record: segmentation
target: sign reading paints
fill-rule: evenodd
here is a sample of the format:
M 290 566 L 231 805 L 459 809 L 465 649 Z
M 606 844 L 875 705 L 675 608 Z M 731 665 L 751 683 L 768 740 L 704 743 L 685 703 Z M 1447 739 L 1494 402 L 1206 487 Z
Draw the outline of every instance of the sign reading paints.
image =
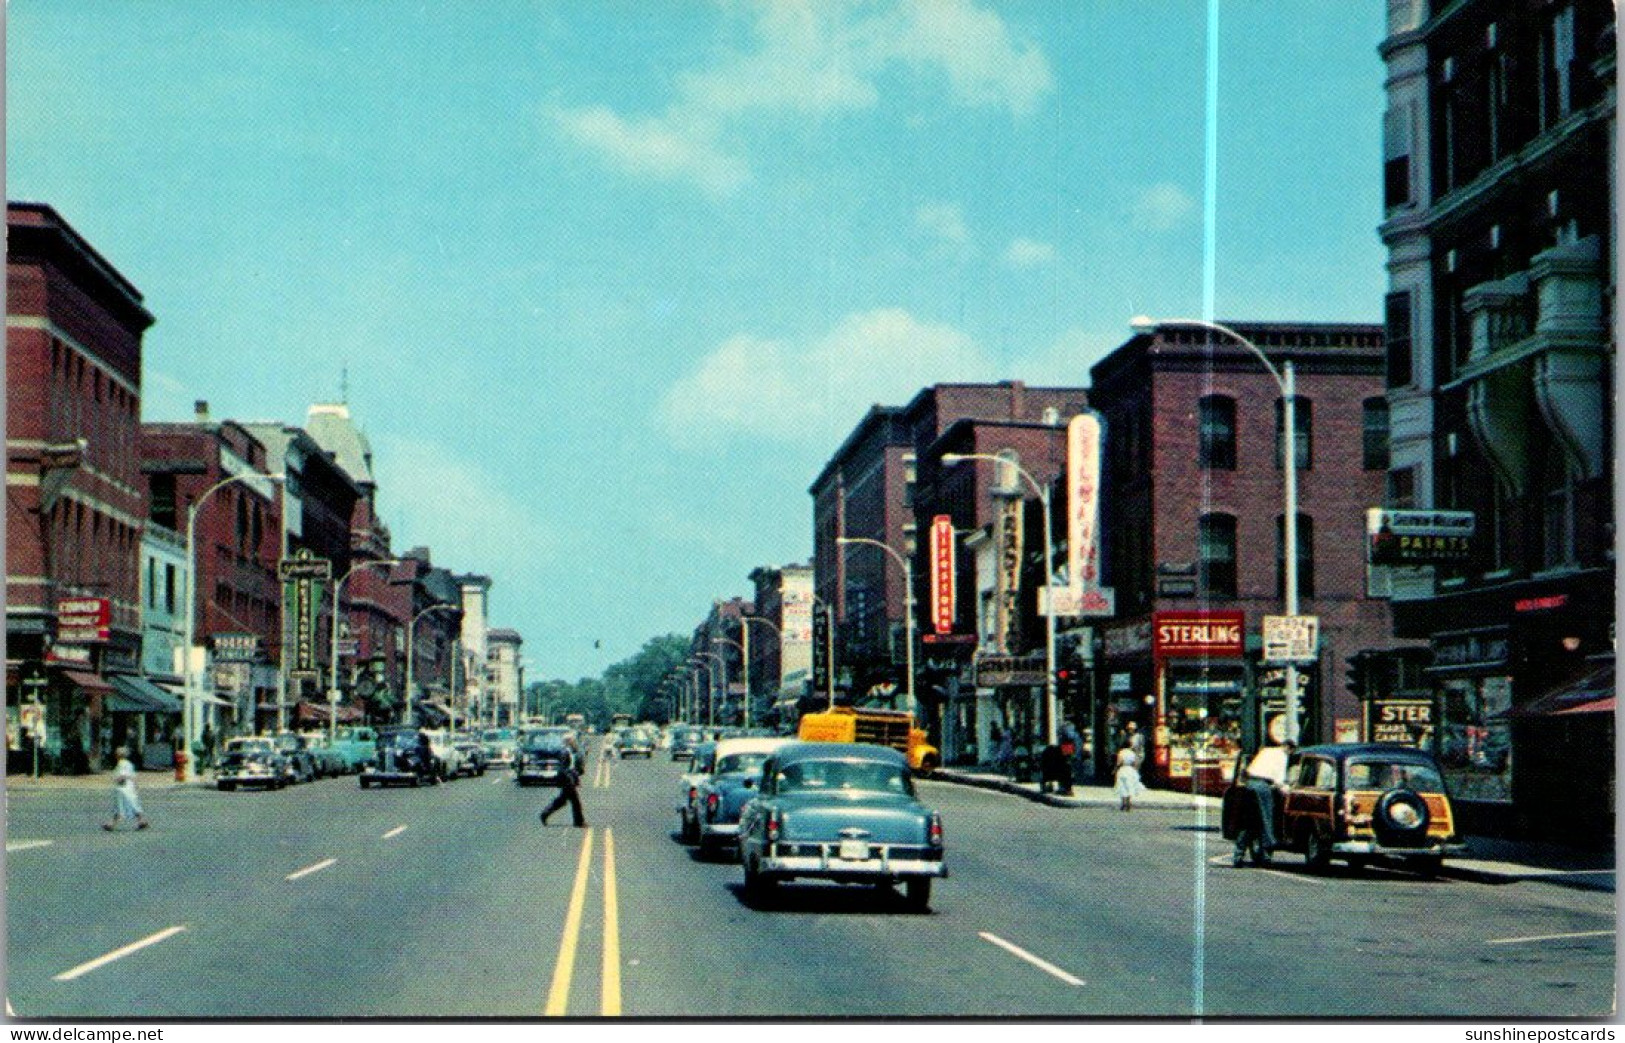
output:
M 1152 626 L 1153 655 L 1157 658 L 1183 657 L 1240 658 L 1244 648 L 1244 613 L 1240 611 L 1178 611 L 1153 613 Z

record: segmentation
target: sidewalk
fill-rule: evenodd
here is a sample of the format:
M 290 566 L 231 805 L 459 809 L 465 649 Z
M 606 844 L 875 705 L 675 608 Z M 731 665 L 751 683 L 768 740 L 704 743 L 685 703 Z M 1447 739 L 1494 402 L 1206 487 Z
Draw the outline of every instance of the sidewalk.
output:
M 8 773 L 4 781 L 5 789 L 18 791 L 39 790 L 110 790 L 113 784 L 111 769 L 100 772 L 82 775 L 45 775 L 35 778 L 28 774 Z M 213 788 L 213 782 L 203 781 L 213 773 L 206 769 L 203 776 L 190 784 L 177 782 L 172 767 L 159 770 L 138 770 L 135 782 L 139 791 L 159 791 L 184 788 Z
M 1613 851 L 1592 851 L 1550 843 L 1468 835 L 1466 854 L 1445 859 L 1440 876 L 1501 885 L 1526 879 L 1589 890 L 1614 891 L 1615 860 Z M 1074 784 L 1072 796 L 1041 792 L 1038 783 L 1018 783 L 998 774 L 946 768 L 934 771 L 934 780 L 1006 793 L 1039 803 L 1065 808 L 1118 808 L 1119 800 L 1111 787 L 1097 784 Z M 1187 810 L 1208 809 L 1213 827 L 1217 831 L 1220 798 L 1149 789 L 1134 801 L 1137 809 Z

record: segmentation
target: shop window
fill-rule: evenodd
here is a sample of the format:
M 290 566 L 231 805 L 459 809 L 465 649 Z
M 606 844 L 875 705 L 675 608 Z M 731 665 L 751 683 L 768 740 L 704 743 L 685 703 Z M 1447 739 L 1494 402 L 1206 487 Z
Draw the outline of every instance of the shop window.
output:
M 1298 594 L 1300 598 L 1314 598 L 1313 518 L 1300 512 L 1297 516 L 1296 544 L 1297 550 Z M 1277 597 L 1284 598 L 1287 571 L 1285 561 L 1285 531 L 1284 516 L 1277 516 Z
M 177 530 L 176 479 L 174 474 L 152 474 L 149 480 L 149 515 L 152 521 L 173 531 Z
M 156 558 L 148 557 L 147 562 L 147 570 L 146 577 L 147 597 L 146 602 L 148 607 L 155 609 L 157 605 Z
M 1388 388 L 1407 387 L 1414 383 L 1412 348 L 1412 295 L 1408 292 L 1397 292 L 1386 295 L 1385 304 L 1386 382 Z
M 1546 455 L 1541 502 L 1542 526 L 1542 565 L 1546 568 L 1556 568 L 1573 564 L 1575 559 L 1573 489 L 1566 460 L 1556 446 L 1549 446 Z
M 1413 140 L 1411 115 L 1408 108 L 1397 108 L 1387 111 L 1384 122 L 1384 203 L 1387 211 L 1410 205 L 1413 201 L 1411 162 Z
M 1295 465 L 1298 470 L 1305 471 L 1312 469 L 1312 400 L 1299 396 L 1293 396 L 1294 414 L 1294 427 Z M 1284 466 L 1283 436 L 1285 424 L 1285 399 L 1276 399 L 1276 445 L 1275 456 L 1277 467 Z
M 1452 795 L 1458 800 L 1507 803 L 1511 801 L 1512 753 L 1510 725 L 1504 715 L 1511 707 L 1511 677 L 1492 677 L 1449 679 L 1443 682 L 1441 692 L 1441 731 L 1438 737 L 1438 757 Z
M 1386 471 L 1389 465 L 1390 411 L 1386 397 L 1372 397 L 1364 400 L 1362 404 L 1363 414 L 1363 436 L 1362 451 L 1363 469 L 1369 471 Z
M 1198 403 L 1199 443 L 1199 467 L 1206 469 L 1234 470 L 1236 466 L 1236 419 L 1235 400 L 1227 396 L 1214 395 L 1203 397 Z
M 1211 598 L 1235 598 L 1237 593 L 1236 538 L 1236 517 L 1226 514 L 1206 514 L 1199 519 L 1199 559 L 1198 563 L 1199 581 L 1202 595 Z

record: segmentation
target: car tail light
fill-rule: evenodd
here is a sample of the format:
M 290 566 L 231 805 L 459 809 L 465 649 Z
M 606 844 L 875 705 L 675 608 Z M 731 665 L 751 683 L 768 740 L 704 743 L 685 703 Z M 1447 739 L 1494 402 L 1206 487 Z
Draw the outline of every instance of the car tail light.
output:
M 933 813 L 928 826 L 928 846 L 939 848 L 943 846 L 943 828 L 940 814 Z
M 696 787 L 691 787 L 688 793 L 688 799 L 691 806 L 697 799 L 698 792 Z
M 766 838 L 769 843 L 776 842 L 781 835 L 783 823 L 783 817 L 781 812 L 775 808 L 769 815 L 766 821 Z
M 718 811 L 720 800 L 719 795 L 715 793 L 708 794 L 706 802 L 708 816 L 714 818 Z

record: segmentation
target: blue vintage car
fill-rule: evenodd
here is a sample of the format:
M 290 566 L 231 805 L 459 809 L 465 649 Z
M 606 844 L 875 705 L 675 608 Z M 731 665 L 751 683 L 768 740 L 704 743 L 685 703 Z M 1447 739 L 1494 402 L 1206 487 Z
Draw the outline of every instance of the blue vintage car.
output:
M 781 881 L 806 878 L 889 887 L 903 881 L 909 905 L 920 911 L 928 910 L 933 879 L 947 876 L 941 816 L 918 800 L 906 758 L 894 749 L 861 744 L 792 742 L 782 747 L 765 763 L 755 798 L 743 807 L 738 840 L 747 900 L 759 907 Z
M 781 738 L 753 738 L 724 739 L 716 743 L 711 774 L 700 777 L 693 796 L 694 839 L 698 842 L 702 858 L 724 853 L 731 855 L 737 850 L 736 840 L 743 805 L 755 797 L 764 764 L 771 755 L 791 740 Z

